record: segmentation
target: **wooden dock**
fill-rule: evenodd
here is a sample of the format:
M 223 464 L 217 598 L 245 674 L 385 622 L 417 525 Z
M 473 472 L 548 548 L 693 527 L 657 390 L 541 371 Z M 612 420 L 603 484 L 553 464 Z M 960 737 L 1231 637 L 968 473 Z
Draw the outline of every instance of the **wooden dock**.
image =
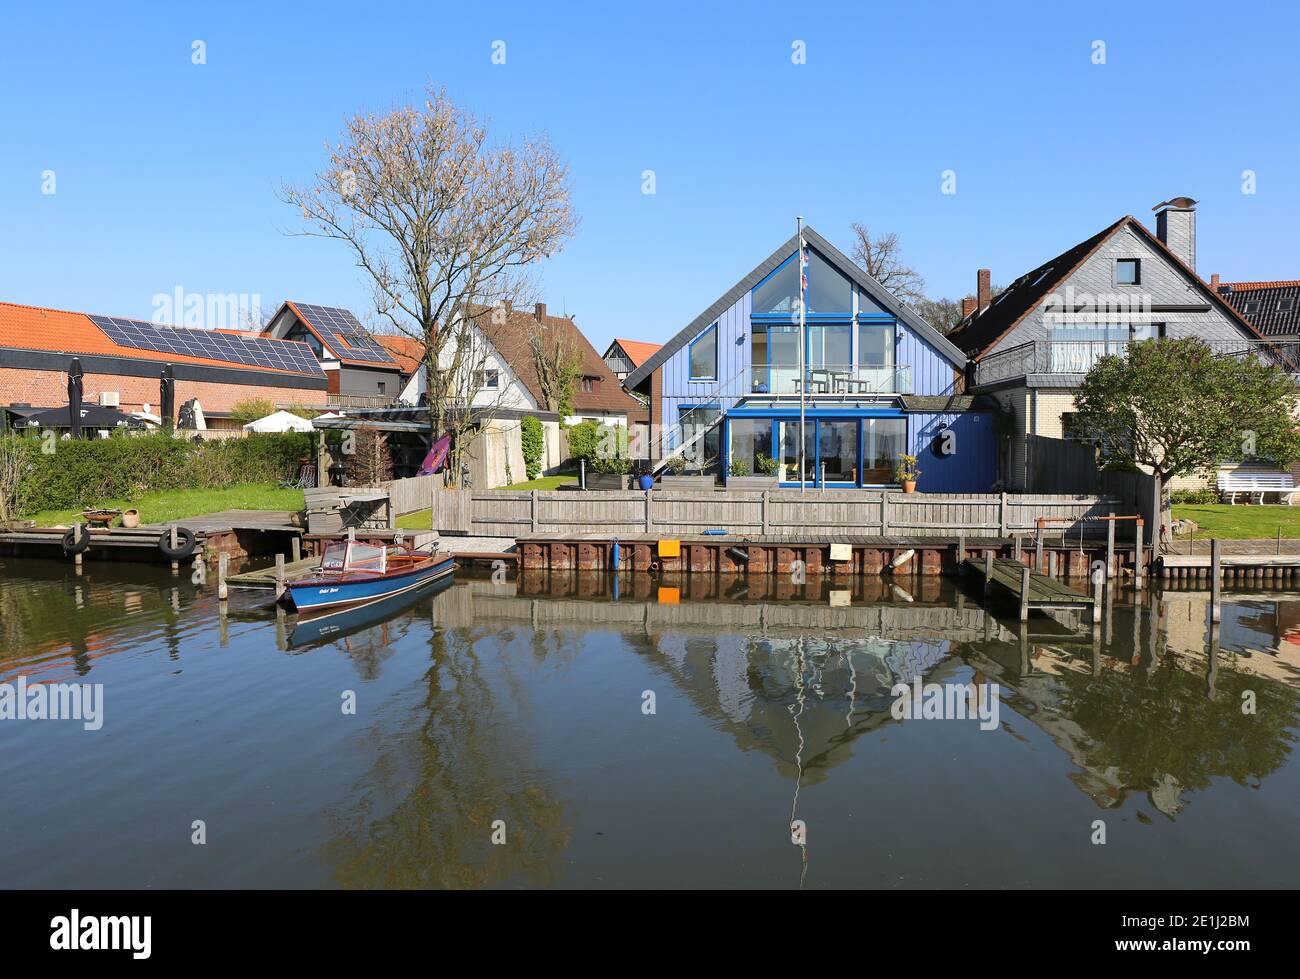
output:
M 309 577 L 320 562 L 320 558 L 311 557 L 252 571 L 227 576 L 224 580 L 229 587 L 234 588 L 270 591 L 275 591 L 278 585 Z
M 1092 595 L 1084 594 L 1057 580 L 1032 569 L 1022 563 L 1007 559 L 996 559 L 989 555 L 984 560 L 966 559 L 963 569 L 984 579 L 986 595 L 995 585 L 1019 600 L 1020 621 L 1026 621 L 1031 609 L 1057 609 L 1072 610 L 1091 609 L 1093 622 L 1101 622 L 1100 582 L 1096 585 Z

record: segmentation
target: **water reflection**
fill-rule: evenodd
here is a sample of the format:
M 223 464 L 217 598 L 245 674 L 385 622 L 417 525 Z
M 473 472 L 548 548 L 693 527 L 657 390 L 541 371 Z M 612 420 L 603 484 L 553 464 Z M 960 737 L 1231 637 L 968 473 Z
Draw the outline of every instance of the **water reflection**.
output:
M 0 776 L 18 788 L 0 808 L 0 830 L 27 843 L 0 856 L 0 875 L 17 885 L 135 885 L 140 866 L 160 868 L 149 883 L 401 887 L 791 884 L 796 880 L 885 885 L 881 866 L 937 884 L 970 882 L 934 871 L 943 846 L 974 854 L 1000 829 L 1004 806 L 1026 814 L 1009 837 L 999 838 L 979 883 L 1018 886 L 1060 823 L 1158 813 L 1221 862 L 1184 869 L 1178 833 L 1146 837 L 1136 849 L 1058 859 L 1057 885 L 1111 882 L 1230 883 L 1242 857 L 1268 861 L 1279 876 L 1300 874 L 1295 854 L 1268 849 L 1267 827 L 1291 824 L 1300 789 L 1291 754 L 1300 720 L 1300 598 L 1290 593 L 1225 593 L 1222 625 L 1209 629 L 1206 592 L 1113 590 L 1099 630 L 1073 612 L 1017 623 L 988 613 L 979 595 L 938 579 L 826 581 L 642 578 L 533 574 L 500 585 L 473 577 L 322 628 L 239 598 L 222 612 L 210 587 L 136 565 L 89 566 L 81 576 L 62 564 L 0 561 L 0 678 L 103 680 L 112 739 L 90 740 L 61 727 L 12 726 Z M 1000 729 L 895 720 L 891 687 L 914 680 L 1000 685 Z M 224 848 L 210 857 L 156 827 L 187 824 L 198 811 L 222 828 Z M 791 854 L 788 822 L 808 818 L 817 843 Z M 646 688 L 658 692 L 659 716 L 647 724 L 638 699 Z M 354 691 L 362 708 L 341 720 L 337 706 L 341 692 Z M 168 792 L 143 798 L 139 786 L 161 781 Z M 871 824 L 853 823 L 854 807 L 865 806 Z M 63 776 L 80 779 L 74 793 L 58 788 Z M 1261 834 L 1236 833 L 1244 818 Z M 509 843 L 493 845 L 498 824 Z

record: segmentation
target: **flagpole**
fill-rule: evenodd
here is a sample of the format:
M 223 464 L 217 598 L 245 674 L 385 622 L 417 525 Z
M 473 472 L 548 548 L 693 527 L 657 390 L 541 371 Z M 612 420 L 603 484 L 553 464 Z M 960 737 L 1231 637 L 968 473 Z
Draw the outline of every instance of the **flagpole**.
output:
M 806 299 L 804 257 L 805 248 L 802 230 L 802 216 L 797 216 L 798 235 L 797 250 L 797 260 L 800 288 L 799 327 L 799 355 L 800 413 L 798 457 L 801 493 L 806 491 L 805 480 L 806 466 L 805 451 L 806 441 L 805 432 L 806 392 L 807 384 L 805 354 L 805 341 L 806 337 L 805 318 Z

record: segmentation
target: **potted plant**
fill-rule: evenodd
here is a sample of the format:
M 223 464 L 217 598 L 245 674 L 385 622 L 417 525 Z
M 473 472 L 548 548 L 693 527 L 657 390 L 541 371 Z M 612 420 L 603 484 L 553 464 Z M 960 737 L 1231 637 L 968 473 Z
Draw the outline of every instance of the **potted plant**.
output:
M 588 465 L 587 488 L 595 490 L 625 490 L 629 488 L 629 474 L 632 468 L 632 461 L 626 457 L 615 457 L 611 458 L 596 458 L 589 461 Z
M 671 457 L 666 466 L 667 473 L 661 478 L 661 486 L 665 489 L 712 489 L 716 484 L 715 474 L 704 471 L 713 460 L 708 460 L 703 464 L 689 460 L 682 454 Z
M 899 483 L 906 494 L 915 492 L 917 479 L 922 472 L 916 468 L 917 459 L 914 455 L 900 454 L 894 471 L 895 481 Z
M 761 490 L 775 487 L 777 483 L 774 466 L 769 471 L 765 471 L 761 460 L 765 457 L 759 456 L 755 460 L 755 465 L 759 470 L 758 474 L 752 474 L 749 462 L 743 459 L 734 459 L 729 468 L 727 482 L 728 488 L 738 490 Z

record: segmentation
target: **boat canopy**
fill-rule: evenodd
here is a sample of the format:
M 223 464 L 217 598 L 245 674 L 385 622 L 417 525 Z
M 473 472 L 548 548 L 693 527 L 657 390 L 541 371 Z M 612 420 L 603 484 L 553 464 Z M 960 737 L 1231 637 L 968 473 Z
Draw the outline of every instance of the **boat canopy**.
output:
M 382 546 L 377 546 L 354 541 L 343 541 L 328 544 L 322 556 L 321 570 L 333 572 L 365 571 L 383 574 L 386 570 L 387 549 Z

